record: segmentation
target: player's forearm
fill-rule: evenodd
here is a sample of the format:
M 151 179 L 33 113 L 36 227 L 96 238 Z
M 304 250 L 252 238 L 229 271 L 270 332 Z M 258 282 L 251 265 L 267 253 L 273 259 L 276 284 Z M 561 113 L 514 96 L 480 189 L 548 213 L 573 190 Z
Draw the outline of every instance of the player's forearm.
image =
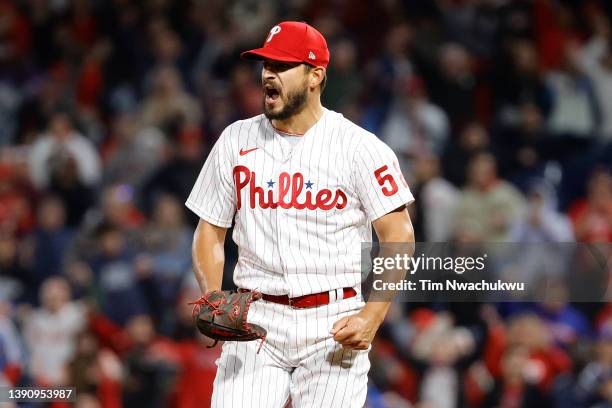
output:
M 390 243 L 407 244 L 408 247 L 412 248 L 412 253 L 414 250 L 414 245 L 415 241 L 414 230 L 411 221 L 407 216 L 407 211 L 389 218 L 386 223 L 379 223 L 375 224 L 376 233 L 380 244 Z
M 388 248 L 384 248 L 381 252 L 385 256 L 393 258 L 398 251 L 412 256 L 414 252 L 414 234 L 410 222 L 407 227 L 403 230 L 390 231 L 383 236 L 379 236 L 379 240 L 380 244 L 395 244 Z M 392 292 L 373 297 L 376 299 L 368 301 L 362 310 L 361 314 L 374 322 L 378 325 L 382 323 L 392 303 L 391 299 L 396 294 Z M 397 270 L 394 274 L 394 271 L 387 271 L 385 275 L 385 280 L 392 282 L 397 282 L 405 277 L 406 271 Z
M 194 234 L 192 249 L 193 268 L 196 279 L 200 288 L 203 293 L 212 290 L 220 290 L 222 281 L 225 257 L 224 250 L 224 242 L 227 229 L 215 226 L 201 219 Z
M 388 301 L 370 300 L 365 305 L 361 310 L 360 313 L 363 316 L 374 323 L 377 327 L 381 325 L 384 320 L 387 313 L 390 307 L 392 302 Z
M 415 242 L 414 230 L 406 207 L 395 211 L 385 216 L 374 222 L 374 226 L 381 246 L 381 252 L 378 256 L 393 258 L 398 254 L 412 256 L 415 250 L 414 246 Z M 374 299 L 367 302 L 361 312 L 362 315 L 379 325 L 382 323 L 390 307 L 395 293 L 391 292 L 374 295 Z M 384 274 L 384 279 L 390 282 L 397 282 L 405 277 L 406 270 L 389 270 Z

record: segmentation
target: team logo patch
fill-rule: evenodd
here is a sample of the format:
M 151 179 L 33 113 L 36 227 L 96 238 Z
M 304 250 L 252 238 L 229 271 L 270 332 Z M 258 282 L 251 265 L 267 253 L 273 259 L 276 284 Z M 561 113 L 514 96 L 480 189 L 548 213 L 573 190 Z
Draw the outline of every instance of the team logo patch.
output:
M 268 37 L 266 41 L 266 42 L 270 42 L 272 40 L 273 36 L 281 32 L 281 27 L 277 25 L 271 29 Z
M 314 53 L 311 51 L 310 50 L 308 57 L 310 59 L 314 60 L 316 58 Z

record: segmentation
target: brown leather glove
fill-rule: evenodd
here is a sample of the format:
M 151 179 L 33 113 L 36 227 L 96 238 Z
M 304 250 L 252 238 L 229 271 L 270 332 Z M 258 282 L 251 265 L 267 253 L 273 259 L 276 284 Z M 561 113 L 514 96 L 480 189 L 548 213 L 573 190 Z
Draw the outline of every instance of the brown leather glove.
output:
M 215 344 L 219 341 L 248 341 L 262 339 L 262 345 L 267 333 L 263 327 L 248 322 L 248 312 L 252 302 L 261 299 L 261 293 L 254 291 L 237 292 L 217 290 L 208 292 L 199 299 L 190 303 L 194 305 L 192 313 L 195 325 L 201 333 L 215 340 Z

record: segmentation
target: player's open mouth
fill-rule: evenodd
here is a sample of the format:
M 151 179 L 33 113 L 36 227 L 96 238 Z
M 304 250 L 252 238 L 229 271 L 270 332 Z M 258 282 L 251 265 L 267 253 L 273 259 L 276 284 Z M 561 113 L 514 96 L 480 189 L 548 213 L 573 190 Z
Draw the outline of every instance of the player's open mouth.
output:
M 271 84 L 267 84 L 264 88 L 265 96 L 265 102 L 269 104 L 274 103 L 279 99 L 280 95 L 279 91 L 272 85 Z

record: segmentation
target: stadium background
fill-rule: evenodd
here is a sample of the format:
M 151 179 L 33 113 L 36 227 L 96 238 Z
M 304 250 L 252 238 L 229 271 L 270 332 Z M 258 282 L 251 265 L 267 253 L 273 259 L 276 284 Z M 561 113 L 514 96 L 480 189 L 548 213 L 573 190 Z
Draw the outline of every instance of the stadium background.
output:
M 260 114 L 259 66 L 239 61 L 239 51 L 260 45 L 271 25 L 282 20 L 306 20 L 326 36 L 332 54 L 323 103 L 381 137 L 395 150 L 417 200 L 411 211 L 418 241 L 612 242 L 612 36 L 610 22 L 612 3 L 604 1 L 516 0 L 312 0 L 266 1 L 0 0 L 0 385 L 76 385 L 79 407 L 207 407 L 219 348 L 205 349 L 206 341 L 195 334 L 187 301 L 199 296 L 190 268 L 191 239 L 196 220 L 182 205 L 209 150 L 224 127 L 235 120 Z M 612 309 L 609 304 L 556 302 L 528 304 L 398 304 L 392 309 L 372 351 L 368 407 L 603 407 L 612 402 Z M 228 243 L 227 286 L 237 251 Z

